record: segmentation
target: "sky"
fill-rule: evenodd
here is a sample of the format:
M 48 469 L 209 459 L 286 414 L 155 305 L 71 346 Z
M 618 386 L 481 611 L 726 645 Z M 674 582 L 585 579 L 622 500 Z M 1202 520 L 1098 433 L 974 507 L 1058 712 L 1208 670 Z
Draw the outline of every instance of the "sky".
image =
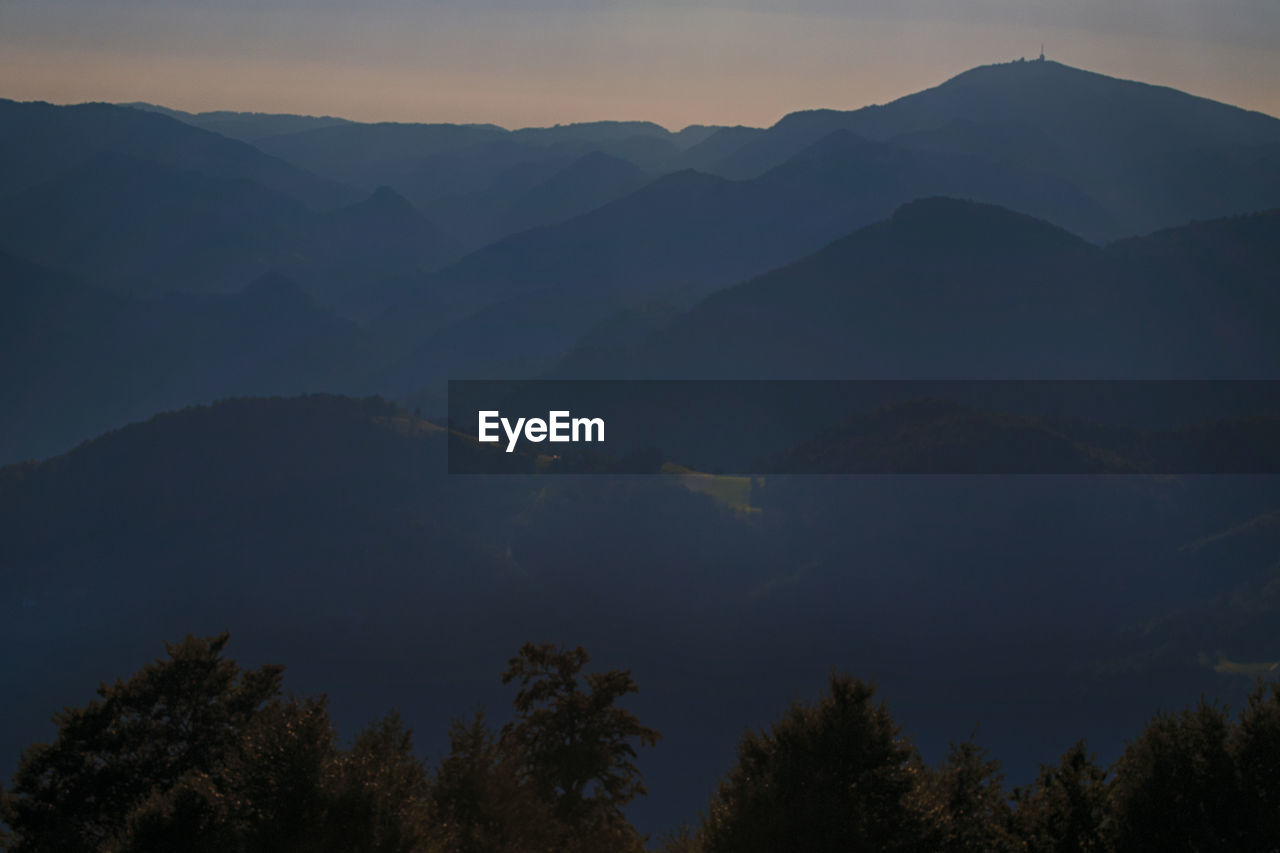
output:
M 817 107 L 855 108 L 925 89 L 973 66 L 1037 55 L 1043 42 L 1048 58 L 1106 74 L 1164 85 L 1280 116 L 1280 0 L 738 0 L 366 0 L 342 3 L 332 0 L 0 0 L 0 97 L 61 103 L 146 101 L 192 111 L 222 109 L 331 115 L 370 121 L 487 122 L 513 127 L 605 119 L 645 119 L 676 129 L 692 123 L 768 125 L 790 111 Z

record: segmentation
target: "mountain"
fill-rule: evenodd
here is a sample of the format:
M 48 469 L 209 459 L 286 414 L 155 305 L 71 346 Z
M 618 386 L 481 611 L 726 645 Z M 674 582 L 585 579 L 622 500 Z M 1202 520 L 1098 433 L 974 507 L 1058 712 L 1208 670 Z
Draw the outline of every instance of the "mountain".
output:
M 634 192 L 650 180 L 651 175 L 631 162 L 597 150 L 573 159 L 558 156 L 538 162 L 521 161 L 498 175 L 486 190 L 439 198 L 430 207 L 436 221 L 446 222 L 453 233 L 458 234 L 470 245 L 483 246 L 513 234 L 541 226 L 557 224 Z
M 241 287 L 252 274 L 255 259 L 269 252 L 274 234 L 310 214 L 303 204 L 254 182 L 212 176 L 207 173 L 164 166 L 123 153 L 103 152 L 77 167 L 18 193 L 0 208 L 0 245 L 40 262 L 102 281 L 108 287 L 123 292 L 159 292 L 172 289 L 224 291 Z
M 743 725 L 758 727 L 837 669 L 874 682 L 929 762 L 975 730 L 1019 783 L 1083 736 L 1106 765 L 1155 708 L 1182 707 L 1201 694 L 1238 705 L 1253 676 L 1277 662 L 1278 477 L 1133 475 L 1159 461 L 1277 460 L 1274 418 L 1167 428 L 1056 420 L 1015 411 L 916 402 L 851 418 L 795 422 L 791 398 L 762 401 L 779 423 L 760 443 L 768 476 L 723 476 L 716 452 L 748 447 L 766 417 L 697 436 L 699 454 L 649 452 L 647 476 L 463 476 L 448 473 L 448 449 L 475 446 L 457 431 L 369 393 L 430 394 L 462 376 L 579 378 L 1275 378 L 1280 370 L 1280 218 L 1277 120 L 1170 91 L 1040 62 L 986 67 L 881 108 L 797 113 L 767 130 L 610 122 L 510 131 L 494 126 L 361 124 L 288 116 L 170 114 L 97 104 L 68 107 L 0 102 L 0 465 L 0 531 L 0 682 L 16 700 L 0 702 L 0 779 L 8 776 L 21 747 L 50 735 L 49 716 L 156 656 L 161 641 L 228 630 L 245 666 L 283 660 L 299 694 L 325 693 L 342 732 L 397 706 L 428 756 L 446 750 L 450 720 L 511 702 L 498 674 L 524 641 L 586 646 L 601 669 L 630 668 L 642 690 L 627 705 L 664 737 L 641 763 L 652 795 L 629 813 L 646 832 L 692 817 L 731 760 Z M 894 476 L 976 457 L 1000 470 L 1047 467 L 1079 476 Z M 695 406 L 653 407 L 653 420 L 688 427 Z M 881 472 L 849 477 L 785 476 L 779 470 L 864 469 Z M 558 461 L 534 450 L 521 464 L 554 471 Z
M 1136 158 L 1141 151 L 1150 154 L 1231 146 L 1263 145 L 1280 141 L 1280 120 L 1164 87 L 1114 78 L 1050 61 L 1032 61 L 980 66 L 958 75 L 938 86 L 882 104 L 851 111 L 813 110 L 789 114 L 764 133 L 726 158 L 720 168 L 732 174 L 751 175 L 776 165 L 834 130 L 844 129 L 870 139 L 889 140 L 915 134 L 940 133 L 958 123 L 1019 128 L 1052 141 L 1076 168 L 1107 166 L 1110 171 L 1118 159 Z
M 328 116 L 320 117 L 286 114 L 227 111 L 211 111 L 192 113 L 141 102 L 135 102 L 118 105 L 140 110 L 157 112 L 196 127 L 250 143 L 267 137 L 348 123 L 345 119 Z
M 510 134 L 519 140 L 541 145 L 569 142 L 585 142 L 594 144 L 608 141 L 631 140 L 637 138 L 653 138 L 665 140 L 673 136 L 668 130 L 652 122 L 640 121 L 597 121 L 545 127 L 531 127 L 514 130 Z
M 164 410 L 239 394 L 299 393 L 304 391 L 351 388 L 376 350 L 356 327 L 319 307 L 296 283 L 279 276 L 265 276 L 234 294 L 215 296 L 167 294 L 144 300 L 116 296 L 10 255 L 0 255 L 0 315 L 4 315 L 0 393 L 0 460 L 13 461 L 57 454 L 90 436 Z
M 643 167 L 669 158 L 678 149 L 665 129 L 646 122 L 599 122 L 511 131 L 492 125 L 414 124 L 387 123 L 369 124 L 347 123 L 258 140 L 264 151 L 341 182 L 369 188 L 384 183 L 395 187 L 419 205 L 449 194 L 484 190 L 504 170 L 523 162 L 539 162 L 551 158 L 577 158 L 596 150 L 636 162 Z
M 179 170 L 121 153 L 103 152 L 77 168 L 25 190 L 0 205 L 0 246 L 46 265 L 61 268 L 121 294 L 152 295 L 169 291 L 233 293 L 258 276 L 277 271 L 305 283 L 308 292 L 345 314 L 361 317 L 385 309 L 387 298 L 375 291 L 386 282 L 410 277 L 439 266 L 461 254 L 460 248 L 406 201 L 385 187 L 364 200 L 332 210 L 315 210 L 251 181 L 217 178 L 196 170 Z
M 403 193 L 405 183 L 424 160 L 433 156 L 464 150 L 472 146 L 503 139 L 509 133 L 499 127 L 442 124 L 350 123 L 278 135 L 257 142 L 263 151 L 338 182 L 368 189 L 381 185 L 397 186 Z
M 459 368 L 480 372 L 505 359 L 535 364 L 556 355 L 595 322 L 633 302 L 689 298 L 777 264 L 825 240 L 823 232 L 791 214 L 799 194 L 789 188 L 731 182 L 691 171 L 662 177 L 633 194 L 564 223 L 519 233 L 473 254 L 430 278 L 425 285 L 379 323 L 385 334 L 397 336 L 406 328 L 439 330 L 389 381 L 389 386 L 411 390 Z
M 26 103 L 0 99 L 0 200 L 82 167 L 101 154 L 119 153 L 175 171 L 196 171 L 211 179 L 250 182 L 311 207 L 331 207 L 351 199 L 349 191 L 269 155 L 245 143 L 200 129 L 161 114 L 105 104 L 57 106 L 41 102 Z
M 525 228 L 552 224 L 618 198 L 639 186 L 634 179 L 618 180 L 624 162 L 630 173 L 652 175 L 670 171 L 683 150 L 716 130 L 697 126 L 675 134 L 649 122 L 594 122 L 508 131 L 492 125 L 356 124 L 321 128 L 257 140 L 266 151 L 338 181 L 368 188 L 382 184 L 392 186 L 471 248 L 478 248 Z M 544 211 L 528 193 L 554 178 L 560 186 Z
M 1026 209 L 1085 227 L 1105 222 L 1106 215 L 1069 184 L 959 155 L 910 151 L 836 131 L 757 179 L 736 182 L 688 170 L 664 176 L 631 195 L 553 227 L 528 230 L 482 249 L 430 278 L 387 317 L 387 335 L 404 326 L 438 330 L 384 387 L 398 393 L 426 384 L 429 378 L 465 365 L 472 375 L 534 368 L 562 355 L 592 324 L 617 311 L 655 301 L 689 304 L 719 288 L 801 257 L 855 228 L 888 216 L 898 205 L 939 188 Z M 464 317 L 447 326 L 439 321 Z
M 755 177 L 836 130 L 845 130 L 865 138 L 919 150 L 962 153 L 1047 174 L 1076 186 L 1110 213 L 1108 239 L 1136 234 L 1198 218 L 1209 218 L 1280 206 L 1280 120 L 1167 88 L 1117 79 L 1046 60 L 985 66 L 969 70 L 936 87 L 884 104 L 851 111 L 819 110 L 791 113 L 759 136 L 743 136 L 736 147 L 714 137 L 702 145 L 732 148 L 707 169 L 729 177 Z
M 1047 223 L 997 207 L 948 199 L 928 199 L 906 205 L 885 221 L 857 231 L 798 262 L 712 295 L 636 348 L 613 359 L 596 347 L 570 357 L 556 375 L 751 378 L 1269 378 L 1280 372 L 1280 350 L 1271 331 L 1280 318 L 1272 271 L 1280 260 L 1280 211 L 1179 228 L 1101 249 Z
M 383 185 L 361 201 L 294 224 L 289 232 L 282 234 L 261 265 L 305 283 L 306 291 L 343 316 L 362 321 L 381 314 L 402 297 L 402 292 L 425 273 L 445 265 L 464 254 L 460 244 L 393 189 Z

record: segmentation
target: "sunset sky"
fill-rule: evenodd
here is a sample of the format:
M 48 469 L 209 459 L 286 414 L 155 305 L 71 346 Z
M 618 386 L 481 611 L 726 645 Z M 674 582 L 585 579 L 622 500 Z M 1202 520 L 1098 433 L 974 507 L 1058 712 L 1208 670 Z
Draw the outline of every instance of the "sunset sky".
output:
M 769 125 L 789 111 L 813 107 L 851 108 L 885 101 L 930 86 L 972 66 L 1036 55 L 1043 41 L 1049 58 L 1108 74 L 1153 82 L 1280 116 L 1280 2 L 1276 0 L 864 0 L 744 0 L 662 0 L 624 3 L 605 0 L 370 0 L 359 3 L 299 0 L 0 0 L 0 97 L 58 102 L 143 100 L 192 111 L 226 109 L 337 115 L 362 120 L 491 122 L 511 127 L 600 119 L 649 119 L 675 129 L 690 123 Z

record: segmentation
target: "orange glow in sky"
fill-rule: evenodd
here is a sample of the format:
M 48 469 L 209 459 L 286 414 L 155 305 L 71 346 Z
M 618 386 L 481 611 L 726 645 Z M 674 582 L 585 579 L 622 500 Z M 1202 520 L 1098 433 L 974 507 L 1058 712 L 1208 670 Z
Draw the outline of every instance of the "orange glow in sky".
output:
M 648 119 L 675 129 L 691 123 L 769 125 L 789 111 L 815 107 L 850 108 L 887 101 L 938 83 L 972 66 L 1036 55 L 1043 41 L 1050 59 L 1107 74 L 1168 86 L 1280 116 L 1280 4 L 1271 0 L 1232 0 L 1216 4 L 1171 0 L 1105 4 L 1082 0 L 1071 14 L 1004 0 L 845 4 L 824 3 L 720 5 L 712 2 L 608 3 L 563 0 L 535 10 L 528 4 L 484 2 L 427 4 L 382 0 L 361 8 L 295 0 L 209 4 L 139 0 L 9 0 L 0 7 L 0 96 L 22 100 L 151 102 L 191 111 L 221 109 L 337 115 L 360 120 L 490 122 L 510 127 L 602 119 Z

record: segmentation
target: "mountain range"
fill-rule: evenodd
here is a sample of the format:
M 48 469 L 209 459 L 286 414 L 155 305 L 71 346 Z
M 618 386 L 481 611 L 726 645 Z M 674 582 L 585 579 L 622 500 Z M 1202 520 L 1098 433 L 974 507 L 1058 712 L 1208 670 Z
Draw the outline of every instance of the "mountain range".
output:
M 494 674 L 525 640 L 588 645 L 600 666 L 630 666 L 642 688 L 636 712 L 667 736 L 645 769 L 656 798 L 636 808 L 642 826 L 669 826 L 702 804 L 744 724 L 758 725 L 837 666 L 879 681 L 928 758 L 978 723 L 1017 781 L 1084 735 L 1106 757 L 1153 710 L 1205 693 L 1237 701 L 1247 686 L 1239 674 L 1277 661 L 1276 478 L 1131 474 L 1146 459 L 1208 452 L 1250 436 L 1269 454 L 1272 422 L 1227 423 L 1156 439 L 928 406 L 813 427 L 768 449 L 765 477 L 723 477 L 691 458 L 656 458 L 649 477 L 460 477 L 446 474 L 445 380 L 462 378 L 747 379 L 1276 379 L 1280 355 L 1280 120 L 1179 92 L 1038 60 L 985 66 L 883 106 L 790 113 L 768 128 L 693 126 L 674 132 L 648 122 L 614 121 L 514 130 L 483 124 L 364 123 L 329 117 L 185 112 L 148 105 L 0 103 L 0 574 L 2 679 L 22 701 L 0 703 L 0 776 L 56 708 L 83 701 L 77 689 L 136 669 L 164 640 L 231 629 L 246 660 L 289 660 L 295 689 L 329 692 L 337 721 L 367 720 L 396 703 L 438 753 L 449 721 L 482 701 L 506 704 Z M 824 458 L 907 471 L 948 443 L 1004 451 L 1010 437 L 1088 477 L 778 476 Z

